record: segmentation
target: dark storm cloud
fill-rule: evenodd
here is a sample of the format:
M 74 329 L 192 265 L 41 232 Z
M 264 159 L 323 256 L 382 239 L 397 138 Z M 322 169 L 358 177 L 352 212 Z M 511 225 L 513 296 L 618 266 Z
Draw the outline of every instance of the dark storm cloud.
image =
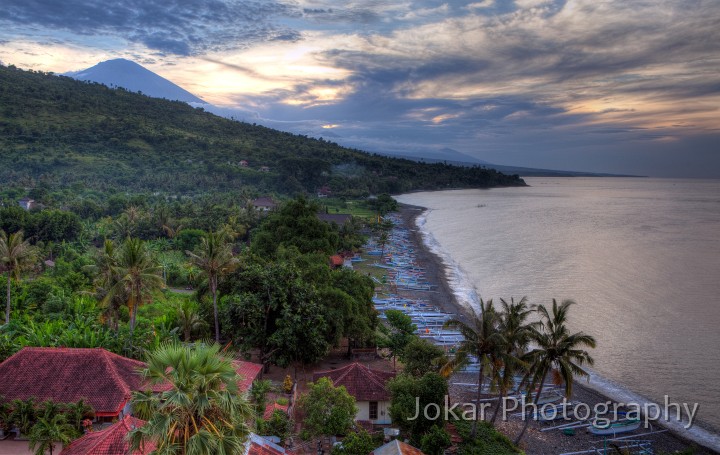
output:
M 247 1 L 143 0 L 130 0 L 122 2 L 107 2 L 99 0 L 71 0 L 60 2 L 53 0 L 6 0 L 0 10 L 0 23 L 18 26 L 37 26 L 49 29 L 62 30 L 81 35 L 111 35 L 120 37 L 166 53 L 180 55 L 191 55 L 209 51 L 246 47 L 259 41 L 278 40 L 292 41 L 299 39 L 299 33 L 274 23 L 276 17 L 297 15 L 295 8 L 291 5 L 270 1 Z

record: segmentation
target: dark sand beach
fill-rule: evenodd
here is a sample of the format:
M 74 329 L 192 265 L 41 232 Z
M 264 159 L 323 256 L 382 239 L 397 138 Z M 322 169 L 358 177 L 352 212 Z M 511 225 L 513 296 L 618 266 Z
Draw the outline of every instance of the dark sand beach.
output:
M 445 272 L 446 268 L 441 258 L 429 251 L 414 220 L 426 210 L 421 207 L 402 204 L 399 212 L 404 225 L 410 232 L 410 239 L 415 244 L 416 260 L 425 269 L 427 281 L 438 285 L 434 291 L 401 291 L 402 296 L 422 298 L 445 311 L 465 317 L 469 314 L 469 309 L 459 304 L 450 286 Z M 546 455 L 580 451 L 593 447 L 602 448 L 604 443 L 601 437 L 590 434 L 583 428 L 577 429 L 572 437 L 559 431 L 540 431 L 551 426 L 545 423 L 532 421 L 521 444 L 521 448 L 529 455 L 541 454 Z M 652 449 L 655 454 L 672 453 L 693 447 L 695 454 L 702 455 L 719 453 L 699 446 L 670 431 L 645 436 L 641 434 L 652 430 L 637 430 L 637 439 L 652 441 Z M 474 397 L 474 391 L 466 387 L 458 386 L 453 384 L 477 382 L 477 375 L 472 373 L 458 373 L 450 379 L 451 386 L 450 390 L 452 402 L 466 403 Z M 592 408 L 598 403 L 611 402 L 611 399 L 584 385 L 581 378 L 575 384 L 570 401 L 586 403 Z M 513 440 L 522 428 L 522 421 L 516 417 L 497 424 L 497 428 Z M 653 423 L 653 431 L 664 430 L 660 425 Z

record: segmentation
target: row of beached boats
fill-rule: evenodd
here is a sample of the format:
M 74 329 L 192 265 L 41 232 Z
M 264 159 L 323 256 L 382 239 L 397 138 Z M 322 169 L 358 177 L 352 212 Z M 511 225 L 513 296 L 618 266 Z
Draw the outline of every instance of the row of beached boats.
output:
M 432 291 L 436 286 L 427 280 L 425 270 L 418 263 L 414 245 L 410 239 L 410 233 L 397 216 L 391 214 L 386 217 L 394 226 L 388 237 L 388 242 L 383 246 L 372 240 L 365 245 L 366 254 L 375 258 L 372 266 L 386 270 L 382 280 L 374 279 L 380 284 L 388 284 L 391 289 L 421 291 Z M 641 427 L 641 419 L 629 418 L 622 414 L 613 418 L 582 419 L 573 414 L 578 403 L 565 401 L 564 396 L 556 386 L 548 385 L 537 401 L 537 407 L 529 413 L 516 413 L 515 415 L 550 423 L 563 419 L 565 423 L 545 428 L 541 431 L 561 430 L 566 434 L 572 434 L 576 429 L 585 428 L 591 434 L 606 437 L 634 431 Z M 373 302 L 381 319 L 386 319 L 385 312 L 389 310 L 398 310 L 409 316 L 416 327 L 418 336 L 445 348 L 448 355 L 452 356 L 458 344 L 463 341 L 462 333 L 444 325 L 456 315 L 445 312 L 420 298 L 401 297 L 398 293 L 392 291 L 382 296 L 375 295 Z M 522 400 L 524 394 L 520 387 L 521 378 L 517 378 L 517 387 L 508 395 L 517 400 Z M 471 359 L 462 372 L 477 372 L 480 367 L 478 359 Z M 652 454 L 647 444 L 642 443 L 634 453 Z M 457 386 L 477 387 L 477 384 L 453 383 Z M 491 393 L 490 384 L 483 384 L 487 394 Z M 364 261 L 359 255 L 351 259 L 354 262 Z M 499 400 L 498 396 L 481 401 Z

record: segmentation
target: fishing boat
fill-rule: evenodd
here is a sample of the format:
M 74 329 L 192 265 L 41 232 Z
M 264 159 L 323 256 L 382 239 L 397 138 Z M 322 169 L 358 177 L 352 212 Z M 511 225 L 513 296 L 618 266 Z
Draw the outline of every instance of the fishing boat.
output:
M 601 418 L 597 418 L 593 420 L 588 428 L 589 432 L 595 435 L 613 435 L 633 431 L 639 428 L 641 424 L 641 420 L 637 418 L 631 418 L 624 417 L 613 420 Z

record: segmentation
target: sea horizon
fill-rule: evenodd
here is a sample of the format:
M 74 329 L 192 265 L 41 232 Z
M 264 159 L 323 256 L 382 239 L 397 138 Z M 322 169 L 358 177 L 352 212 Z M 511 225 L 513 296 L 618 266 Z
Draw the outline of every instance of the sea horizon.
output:
M 522 205 L 536 203 L 541 199 L 550 200 L 549 210 L 555 205 L 554 197 L 571 204 L 594 198 L 594 204 L 601 205 L 603 200 L 624 207 L 653 197 L 647 191 L 647 185 L 676 186 L 681 185 L 688 203 L 710 204 L 714 209 L 707 211 L 702 229 L 720 225 L 720 200 L 713 196 L 718 179 L 696 179 L 633 177 L 528 177 L 528 187 L 485 190 L 461 190 L 409 193 L 395 197 L 402 203 L 426 208 L 416 221 L 426 247 L 441 259 L 445 266 L 448 281 L 460 305 L 477 308 L 479 299 L 520 298 L 527 295 L 531 303 L 551 304 L 548 298 L 539 297 L 520 285 L 510 294 L 495 291 L 513 288 L 513 282 L 522 282 L 537 287 L 546 277 L 526 280 L 503 279 L 490 272 L 492 264 L 479 265 L 472 260 L 472 255 L 481 256 L 489 253 L 482 243 L 467 241 L 473 237 L 477 239 L 493 229 L 486 223 L 468 223 L 480 216 L 483 208 L 486 216 L 511 215 L 516 223 L 523 223 L 523 218 L 515 216 L 527 208 Z M 665 377 L 656 384 L 640 384 L 635 379 L 649 376 L 651 371 L 637 372 L 624 382 L 625 371 L 639 364 L 627 352 L 618 354 L 614 343 L 606 340 L 608 331 L 614 330 L 613 326 L 593 329 L 582 315 L 587 312 L 592 320 L 598 310 L 587 297 L 599 292 L 590 285 L 583 295 L 556 295 L 558 300 L 571 299 L 579 301 L 574 310 L 572 331 L 582 330 L 599 338 L 599 348 L 593 354 L 598 361 L 592 370 L 590 383 L 579 379 L 578 384 L 596 391 L 615 401 L 645 403 L 660 403 L 663 394 L 690 402 L 694 397 L 699 404 L 699 421 L 688 430 L 683 429 L 683 422 L 662 422 L 664 426 L 704 446 L 720 451 L 720 416 L 715 401 L 720 398 L 710 383 L 704 391 L 691 386 L 686 390 L 678 385 L 673 371 L 683 367 L 681 362 L 672 366 L 672 358 L 658 367 Z M 551 248 L 555 243 L 536 242 L 529 257 L 551 253 L 542 248 Z M 562 215 L 562 208 L 555 206 L 553 215 L 535 220 L 545 224 L 557 216 L 557 222 L 568 222 Z M 568 273 L 563 267 L 572 267 L 572 260 L 556 254 L 557 262 L 566 263 L 553 272 Z M 506 241 L 513 237 L 512 229 L 513 223 L 500 223 Z M 662 357 L 661 349 L 648 349 L 644 356 L 654 359 Z M 686 185 L 697 188 L 703 182 L 710 186 L 691 195 Z M 591 233 L 583 232 L 584 242 L 598 241 Z M 609 194 L 602 194 L 613 187 L 612 182 L 626 182 Z M 663 194 L 671 197 L 664 202 L 672 202 L 673 188 L 668 187 Z M 657 335 L 648 331 L 646 345 Z M 612 291 L 621 296 L 623 283 Z M 695 374 L 713 378 L 712 371 Z M 495 254 L 501 246 L 494 244 L 490 251 Z M 643 224 L 638 228 L 652 230 L 650 224 Z M 578 254 L 585 259 L 590 251 L 582 251 Z M 607 361 L 608 357 L 620 356 L 621 360 Z M 497 206 L 502 201 L 506 202 L 511 208 Z M 719 271 L 718 264 L 713 262 L 711 270 Z M 582 272 L 591 276 L 594 271 L 590 268 Z M 683 358 L 682 349 L 672 354 Z M 670 235 L 676 235 L 684 231 L 671 230 Z M 554 287 L 548 283 L 543 291 L 548 291 Z M 576 195 L 562 194 L 564 190 L 569 190 Z M 632 224 L 631 218 L 619 224 Z M 528 243 L 519 242 L 522 248 L 528 247 Z M 695 356 L 699 353 L 688 351 L 687 355 Z M 512 266 L 506 261 L 504 271 Z M 563 286 L 569 286 L 567 281 L 561 279 Z M 712 346 L 713 340 L 704 340 Z M 718 312 L 710 310 L 716 318 Z M 631 294 L 644 291 L 636 289 Z M 694 377 L 693 385 L 699 381 Z M 666 340 L 660 339 L 658 345 Z M 710 239 L 715 249 L 715 242 Z

